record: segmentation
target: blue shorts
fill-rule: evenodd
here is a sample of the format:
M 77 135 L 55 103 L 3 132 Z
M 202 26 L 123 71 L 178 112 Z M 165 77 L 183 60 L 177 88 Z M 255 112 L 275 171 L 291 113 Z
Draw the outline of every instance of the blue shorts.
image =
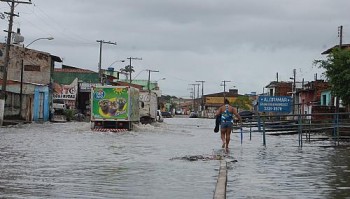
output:
M 221 129 L 232 128 L 233 127 L 233 123 L 230 121 L 226 121 L 228 122 L 221 122 Z

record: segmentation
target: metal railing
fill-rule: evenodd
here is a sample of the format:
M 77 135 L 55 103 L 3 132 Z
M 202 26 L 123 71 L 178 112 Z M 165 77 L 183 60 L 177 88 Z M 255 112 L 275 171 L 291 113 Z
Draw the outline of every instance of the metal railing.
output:
M 350 141 L 350 112 L 345 112 L 343 113 L 323 113 L 305 114 L 283 115 L 262 115 L 254 116 L 253 118 L 246 121 L 243 124 L 244 127 L 249 128 L 250 140 L 252 132 L 261 132 L 263 137 L 263 145 L 266 146 L 266 134 L 273 135 L 294 134 L 298 134 L 298 143 L 301 148 L 303 145 L 303 140 L 310 142 L 320 140 L 333 140 L 335 144 L 339 146 L 341 141 Z M 255 127 L 255 130 L 252 129 Z

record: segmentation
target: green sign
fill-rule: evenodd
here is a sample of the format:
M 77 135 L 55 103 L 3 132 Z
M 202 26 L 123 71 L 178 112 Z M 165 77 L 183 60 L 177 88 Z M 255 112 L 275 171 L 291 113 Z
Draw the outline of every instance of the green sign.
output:
M 93 89 L 92 98 L 93 96 L 92 105 L 92 116 L 97 119 L 128 119 L 128 88 L 126 87 L 118 88 L 96 87 Z

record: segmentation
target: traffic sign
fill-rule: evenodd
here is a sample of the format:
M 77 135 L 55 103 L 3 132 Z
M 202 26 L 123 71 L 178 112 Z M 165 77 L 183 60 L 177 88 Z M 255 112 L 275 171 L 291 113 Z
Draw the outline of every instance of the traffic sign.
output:
M 289 96 L 259 96 L 258 101 L 258 111 L 261 112 L 291 112 L 292 100 L 293 99 Z

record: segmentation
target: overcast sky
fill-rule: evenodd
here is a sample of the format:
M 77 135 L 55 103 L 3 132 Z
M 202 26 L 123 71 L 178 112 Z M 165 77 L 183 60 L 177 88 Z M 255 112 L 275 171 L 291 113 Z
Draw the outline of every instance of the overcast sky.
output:
M 312 81 L 316 72 L 320 78 L 323 71 L 312 65 L 314 59 L 325 59 L 321 52 L 339 43 L 338 26 L 343 25 L 343 43 L 350 43 L 350 0 L 246 0 L 242 1 L 230 0 L 67 0 L 32 0 L 32 4 L 19 4 L 14 11 L 20 15 L 15 18 L 14 28 L 21 28 L 21 32 L 25 39 L 25 45 L 40 37 L 55 37 L 52 41 L 40 40 L 32 44 L 30 48 L 48 52 L 64 59 L 63 64 L 98 71 L 99 45 L 95 40 L 116 41 L 117 45 L 103 44 L 102 68 L 106 68 L 115 61 L 133 57 L 143 58 L 132 62 L 135 71 L 132 75 L 138 79 L 148 79 L 147 69 L 158 70 L 158 73 L 151 73 L 151 79 L 155 81 L 160 80 L 159 84 L 164 94 L 173 95 L 180 97 L 189 97 L 195 81 L 204 80 L 204 94 L 223 92 L 222 81 L 226 81 L 226 89 L 237 88 L 242 95 L 253 92 L 262 93 L 264 86 L 275 79 L 278 72 L 280 81 L 289 81 L 293 74 L 293 68 L 297 71 L 296 81 Z M 1 13 L 10 11 L 7 3 L 0 2 Z M 112 66 L 117 70 L 124 67 L 126 63 L 117 62 Z M 2 29 L 7 29 L 8 23 L 7 19 L 0 19 Z M 2 31 L 1 36 L 5 42 L 6 33 Z M 55 67 L 62 67 L 59 63 Z

